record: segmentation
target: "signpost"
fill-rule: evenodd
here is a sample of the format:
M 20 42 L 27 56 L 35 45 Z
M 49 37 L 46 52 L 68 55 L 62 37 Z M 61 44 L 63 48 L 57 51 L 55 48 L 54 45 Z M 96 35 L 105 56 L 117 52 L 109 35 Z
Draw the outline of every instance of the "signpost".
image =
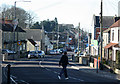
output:
M 21 41 L 17 41 L 17 45 L 21 45 L 23 43 Z

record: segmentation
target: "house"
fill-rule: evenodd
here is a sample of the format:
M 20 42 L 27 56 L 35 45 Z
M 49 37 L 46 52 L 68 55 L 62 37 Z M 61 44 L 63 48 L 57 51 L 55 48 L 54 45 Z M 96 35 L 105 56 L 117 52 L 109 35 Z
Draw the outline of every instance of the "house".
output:
M 97 16 L 93 15 L 93 24 L 92 35 L 92 39 L 90 40 L 97 40 L 100 34 L 100 16 Z M 103 16 L 103 26 L 102 31 L 103 31 L 107 29 L 115 22 L 116 18 L 117 17 L 111 16 Z M 91 53 L 92 56 L 93 54 L 93 56 L 98 54 L 98 51 L 95 47 L 97 46 L 91 46 L 91 52 L 96 51 L 96 53 Z M 103 54 L 102 55 L 103 57 Z
M 108 44 L 104 47 L 107 50 L 107 54 L 109 55 L 106 58 L 111 61 L 113 61 L 113 62 L 118 62 L 117 60 L 120 60 L 119 56 L 120 56 L 120 20 L 119 20 L 110 26 L 110 32 L 112 32 L 110 33 L 110 43 L 108 42 Z M 119 59 L 118 58 L 119 58 Z M 120 62 L 120 61 L 119 61 Z
M 32 39 L 27 39 L 27 51 L 33 51 L 38 50 L 36 45 L 37 43 Z
M 103 31 L 103 58 L 108 59 L 109 59 L 108 56 L 109 58 L 108 54 L 108 50 L 104 48 L 105 46 L 109 44 L 111 39 L 110 40 L 111 35 L 110 37 L 111 33 L 111 28 L 106 29 L 108 30 Z M 111 58 L 111 57 L 110 56 L 110 58 Z
M 38 46 L 38 48 L 36 49 L 45 51 L 45 34 L 43 29 L 24 29 L 26 31 L 26 39 L 27 39 L 27 41 L 29 41 L 30 42 L 30 40 L 28 40 L 28 39 L 32 39 L 36 43 L 36 46 Z M 27 51 L 29 51 L 29 49 L 28 46 L 30 47 L 31 45 L 28 45 L 29 43 L 27 42 L 28 44 L 27 44 L 27 48 L 28 48 Z M 34 46 L 32 45 L 32 46 Z M 33 50 L 33 49 L 32 49 Z
M 92 39 L 97 40 L 97 39 L 100 34 L 100 16 L 97 16 L 93 15 L 93 22 L 92 27 L 93 25 L 92 34 Z M 102 27 L 103 31 L 109 28 L 115 21 L 115 17 L 113 16 L 103 16 L 103 29 Z
M 12 23 L 12 20 L 4 20 L 4 22 L 1 18 L 0 21 L 0 25 L 2 25 L 1 31 L 2 33 L 2 49 L 7 49 L 12 50 L 18 52 L 16 51 L 20 51 L 25 52 L 26 50 L 26 44 L 25 37 L 24 37 L 26 33 L 21 27 L 17 26 L 15 30 L 14 31 L 14 27 Z M 19 46 L 18 42 L 19 40 L 20 44 Z
M 53 45 L 50 41 L 46 33 L 45 38 L 45 47 L 46 49 L 45 50 L 46 52 L 53 49 Z

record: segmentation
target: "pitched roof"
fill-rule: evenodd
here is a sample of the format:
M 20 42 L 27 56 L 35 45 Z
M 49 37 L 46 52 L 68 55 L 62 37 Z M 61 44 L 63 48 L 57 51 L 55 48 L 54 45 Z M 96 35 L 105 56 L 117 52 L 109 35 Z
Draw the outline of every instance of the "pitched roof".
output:
M 110 31 L 112 29 L 110 28 L 107 29 L 102 32 L 106 33 Z
M 33 39 L 35 41 L 41 41 L 42 37 L 43 34 L 44 36 L 44 31 L 41 30 L 43 29 L 23 29 L 26 31 L 26 35 L 27 39 Z
M 116 45 L 114 46 L 120 48 L 119 44 Z
M 103 28 L 109 28 L 115 21 L 115 20 L 114 16 L 103 16 Z M 96 27 L 100 27 L 100 16 L 95 16 L 95 25 Z
M 2 31 L 13 32 L 14 28 L 12 25 L 8 24 L 2 24 Z M 17 32 L 25 32 L 21 27 L 17 26 L 15 30 Z M 1 23 L 0 22 L 0 24 L 1 24 Z
M 108 49 L 106 48 L 111 48 L 113 46 L 117 45 L 119 43 L 110 43 L 104 47 L 104 48 Z
M 11 32 L 13 32 L 14 28 L 14 25 L 12 24 L 12 20 L 4 20 L 4 22 L 1 18 L 0 21 L 0 25 L 2 25 L 2 28 L 0 28 L 4 31 Z M 17 32 L 25 32 L 21 27 L 17 26 L 15 30 Z
M 0 23 L 8 24 L 12 24 L 12 22 L 13 20 L 1 19 L 0 18 Z
M 35 47 L 35 44 L 38 44 L 32 39 L 28 39 L 29 43 L 30 41 Z
M 110 26 L 110 28 L 119 27 L 120 27 L 120 18 L 119 20 Z

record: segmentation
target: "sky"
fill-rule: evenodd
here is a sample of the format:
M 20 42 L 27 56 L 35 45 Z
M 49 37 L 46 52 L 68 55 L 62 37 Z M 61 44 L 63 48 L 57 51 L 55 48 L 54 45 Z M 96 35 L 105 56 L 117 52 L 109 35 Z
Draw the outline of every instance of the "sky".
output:
M 15 1 L 17 1 L 17 2 L 16 6 L 19 7 L 23 8 L 24 10 L 32 12 L 30 11 L 32 11 L 35 16 L 36 16 L 35 21 L 41 21 L 49 19 L 50 20 L 54 20 L 55 17 L 57 17 L 59 25 L 60 24 L 73 24 L 75 27 L 78 26 L 78 25 L 80 21 L 80 27 L 84 29 L 84 30 L 91 31 L 93 20 L 93 14 L 98 15 L 99 15 L 100 11 L 100 4 L 101 0 L 0 0 L 0 6 L 3 6 L 3 4 L 10 5 L 12 5 L 13 6 Z M 118 15 L 118 3 L 120 0 L 103 0 L 103 15 L 106 16 L 115 16 L 115 14 Z M 22 2 L 24 1 L 32 1 L 30 2 Z

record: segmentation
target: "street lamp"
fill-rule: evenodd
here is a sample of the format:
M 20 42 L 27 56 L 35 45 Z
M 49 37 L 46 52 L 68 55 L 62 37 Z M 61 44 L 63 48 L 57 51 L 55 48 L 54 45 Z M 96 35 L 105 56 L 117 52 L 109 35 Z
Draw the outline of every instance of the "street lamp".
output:
M 15 11 L 14 9 L 15 17 L 16 20 L 16 3 L 19 2 L 32 2 L 30 1 L 15 1 L 14 3 L 14 7 Z
M 78 31 L 78 57 L 80 53 L 79 50 L 79 46 L 81 46 L 79 42 L 80 40 L 81 42 L 80 37 L 81 37 L 80 30 L 80 24 L 79 22 Z
M 14 4 L 14 30 L 13 28 L 14 36 L 14 43 L 15 41 L 15 30 L 17 26 L 18 22 L 16 18 L 16 3 L 19 2 L 32 2 L 30 1 L 15 1 Z M 17 32 L 17 42 L 18 40 L 18 30 Z M 15 50 L 15 43 L 14 45 L 14 52 Z

